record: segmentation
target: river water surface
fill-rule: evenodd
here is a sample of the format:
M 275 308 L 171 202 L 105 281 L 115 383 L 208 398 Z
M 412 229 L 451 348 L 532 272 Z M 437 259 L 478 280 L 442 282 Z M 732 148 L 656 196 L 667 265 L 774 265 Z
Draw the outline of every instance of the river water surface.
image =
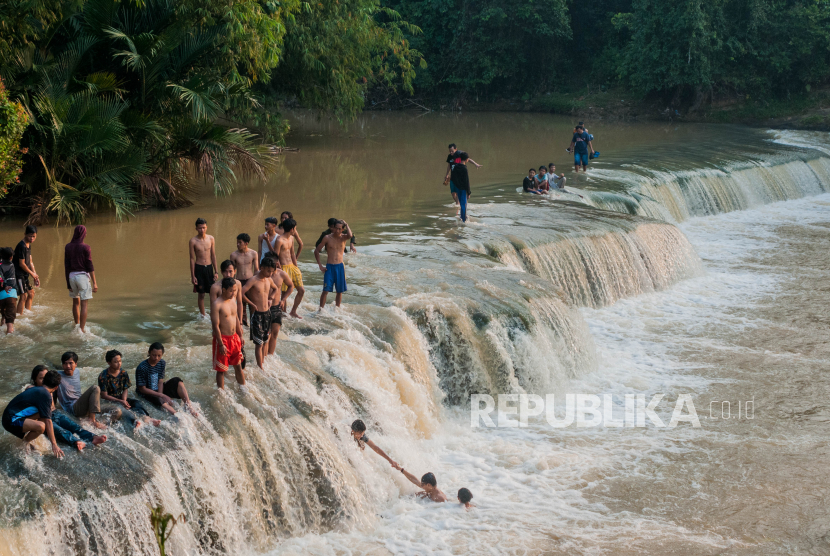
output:
M 165 419 L 161 427 L 132 432 L 116 424 L 106 445 L 56 461 L 42 439 L 30 455 L 8 433 L 0 437 L 0 554 L 157 554 L 147 512 L 151 505 L 185 517 L 168 542 L 171 554 L 829 554 L 830 414 L 828 274 L 830 267 L 830 136 L 722 126 L 588 123 L 601 155 L 586 174 L 574 175 L 566 150 L 574 122 L 560 117 L 521 114 L 367 114 L 347 128 L 296 112 L 290 145 L 297 146 L 267 183 L 243 183 L 231 197 L 215 199 L 208 190 L 186 210 L 140 212 L 125 223 L 94 215 L 87 222 L 98 282 L 86 336 L 73 329 L 61 258 L 72 229 L 43 226 L 31 251 L 42 281 L 33 313 L 19 318 L 15 335 L 0 338 L 2 404 L 22 389 L 34 364 L 58 365 L 63 350 L 77 350 L 83 385 L 94 383 L 108 349 L 120 349 L 130 376 L 152 340 L 165 342 L 169 376 L 183 376 L 202 415 Z M 277 357 L 248 372 L 251 393 L 243 397 L 231 379 L 227 392 L 216 392 L 210 364 L 210 322 L 198 318 L 189 278 L 187 247 L 197 216 L 206 218 L 221 262 L 233 251 L 237 233 L 260 234 L 264 217 L 292 210 L 306 246 L 300 259 L 308 292 L 300 314 L 284 326 Z M 625 396 L 665 396 L 656 411 L 667 424 L 679 395 L 689 395 L 701 426 L 645 427 L 553 427 L 541 416 L 529 418 L 528 427 L 470 427 L 471 394 L 554 394 L 560 405 L 569 393 L 612 397 L 615 417 L 625 414 Z M 330 216 L 346 219 L 358 236 L 358 253 L 346 256 L 349 287 L 342 310 L 313 315 L 323 280 L 313 261 L 313 244 Z M 417 476 L 431 470 L 452 500 L 460 486 L 473 490 L 475 510 L 425 503 L 410 496 L 417 490 L 371 451 L 361 452 L 347 434 L 354 418 L 366 420 L 372 439 Z M 455 142 L 484 168 L 471 170 L 471 221 L 461 225 L 443 179 L 448 142 Z M 539 199 L 517 192 L 527 168 L 551 162 L 567 175 L 569 193 Z M 0 222 L 0 245 L 14 246 L 21 237 L 21 221 Z

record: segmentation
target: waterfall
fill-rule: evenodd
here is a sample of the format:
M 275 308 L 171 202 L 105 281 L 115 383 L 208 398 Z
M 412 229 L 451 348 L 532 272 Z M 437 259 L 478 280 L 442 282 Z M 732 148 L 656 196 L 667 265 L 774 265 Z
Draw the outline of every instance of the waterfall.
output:
M 598 208 L 673 222 L 681 222 L 692 217 L 705 216 L 746 209 L 774 202 L 790 200 L 830 191 L 830 157 L 808 158 L 799 153 L 799 158 L 777 156 L 765 161 L 754 161 L 728 164 L 721 168 L 700 168 L 687 170 L 667 171 L 636 167 L 624 170 L 598 170 L 595 175 L 624 191 L 588 191 L 586 196 L 589 203 Z

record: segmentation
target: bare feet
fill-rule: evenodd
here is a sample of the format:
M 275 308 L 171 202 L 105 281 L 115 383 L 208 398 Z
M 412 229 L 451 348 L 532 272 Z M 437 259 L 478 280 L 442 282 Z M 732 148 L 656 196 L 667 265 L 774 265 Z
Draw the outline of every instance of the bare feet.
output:
M 138 420 L 136 420 L 135 423 L 134 428 L 137 429 L 142 425 L 142 422 Z
M 106 425 L 96 420 L 91 423 L 97 428 L 100 429 L 106 429 L 107 427 Z
M 151 423 L 156 427 L 160 426 L 161 421 L 157 419 L 151 419 Z
M 188 409 L 193 417 L 198 417 L 199 415 L 197 411 L 191 406 L 189 406 Z
M 79 452 L 83 451 L 83 450 L 86 446 L 86 444 L 82 441 L 77 441 L 75 444 L 75 446 Z
M 297 311 L 294 311 L 290 313 L 289 316 L 294 317 L 292 318 L 303 319 L 295 312 Z
M 92 440 L 92 444 L 95 446 L 99 445 L 107 441 L 107 436 L 105 435 L 96 435 L 98 436 L 94 436 Z

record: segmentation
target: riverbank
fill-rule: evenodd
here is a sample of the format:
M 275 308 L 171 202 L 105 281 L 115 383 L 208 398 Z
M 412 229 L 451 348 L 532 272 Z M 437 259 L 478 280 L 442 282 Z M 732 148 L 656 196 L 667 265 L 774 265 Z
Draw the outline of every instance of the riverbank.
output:
M 717 98 L 693 110 L 688 104 L 676 107 L 660 99 L 643 99 L 632 93 L 621 89 L 601 90 L 595 87 L 573 92 L 555 92 L 510 99 L 488 100 L 464 96 L 456 98 L 373 98 L 368 101 L 366 110 L 406 110 L 547 113 L 570 115 L 589 121 L 681 121 L 685 122 L 737 124 L 778 129 L 830 131 L 830 87 L 817 89 L 783 100 L 760 100 L 749 98 Z

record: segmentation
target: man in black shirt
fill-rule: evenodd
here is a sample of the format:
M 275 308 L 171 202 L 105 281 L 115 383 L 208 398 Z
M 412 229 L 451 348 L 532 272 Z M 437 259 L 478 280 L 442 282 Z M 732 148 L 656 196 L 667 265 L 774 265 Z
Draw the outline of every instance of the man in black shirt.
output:
M 523 191 L 534 194 L 541 194 L 536 184 L 535 176 L 536 172 L 534 168 L 530 168 L 528 176 L 524 178 L 523 183 Z
M 454 200 L 457 204 L 459 203 L 458 194 L 457 196 L 458 190 L 451 178 L 451 174 L 453 167 L 461 161 L 459 156 L 462 151 L 459 151 L 454 143 L 449 144 L 449 153 L 447 157 L 447 168 L 444 185 L 450 185 L 451 194 Z M 472 159 L 468 159 L 470 162 L 478 168 L 483 167 Z
M 334 218 L 330 218 L 327 223 L 328 223 L 328 229 L 322 232 L 315 245 L 315 249 L 322 242 L 326 235 L 333 233 L 335 227 L 339 221 L 338 219 Z M 356 253 L 356 240 L 354 234 L 353 234 L 350 240 L 350 248 L 352 253 Z M 348 253 L 348 249 L 344 249 L 344 253 Z
M 463 152 L 459 152 L 459 162 L 453 166 L 451 174 L 452 182 L 456 188 L 460 210 L 460 215 L 462 222 L 467 222 L 467 199 L 471 196 L 471 192 L 468 173 L 466 164 L 469 159 L 468 153 Z
M 23 240 L 19 242 L 14 251 L 13 260 L 16 277 L 18 298 L 17 313 L 22 314 L 24 309 L 31 310 L 33 304 L 34 292 L 32 282 L 36 288 L 40 286 L 39 276 L 36 273 L 31 254 L 31 245 L 35 240 L 37 236 L 37 227 L 30 225 L 26 227 Z

